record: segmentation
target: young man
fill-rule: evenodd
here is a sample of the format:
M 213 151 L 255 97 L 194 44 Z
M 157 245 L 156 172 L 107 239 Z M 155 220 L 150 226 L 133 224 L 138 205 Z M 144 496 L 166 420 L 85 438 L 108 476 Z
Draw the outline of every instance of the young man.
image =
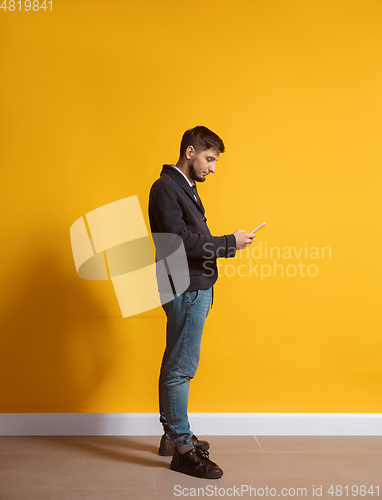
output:
M 208 175 L 215 172 L 219 155 L 225 151 L 224 143 L 214 132 L 203 126 L 198 126 L 184 133 L 181 143 L 179 160 L 176 165 L 164 165 L 160 177 L 152 186 L 149 198 L 149 216 L 152 233 L 172 233 L 181 237 L 185 248 L 190 279 L 190 283 L 186 291 L 180 294 L 174 293 L 174 298 L 168 302 L 162 301 L 162 306 L 167 316 L 166 347 L 162 362 L 159 383 L 160 420 L 164 429 L 159 450 L 160 455 L 173 455 L 170 469 L 198 477 L 212 479 L 221 477 L 223 473 L 220 467 L 209 459 L 209 443 L 200 440 L 191 432 L 187 414 L 189 387 L 190 381 L 194 376 L 198 366 L 203 328 L 213 297 L 213 286 L 218 276 L 216 258 L 234 257 L 237 249 L 244 249 L 253 242 L 254 234 L 248 234 L 243 230 L 237 230 L 232 234 L 216 237 L 211 235 L 206 223 L 205 211 L 196 189 L 196 182 L 205 182 Z

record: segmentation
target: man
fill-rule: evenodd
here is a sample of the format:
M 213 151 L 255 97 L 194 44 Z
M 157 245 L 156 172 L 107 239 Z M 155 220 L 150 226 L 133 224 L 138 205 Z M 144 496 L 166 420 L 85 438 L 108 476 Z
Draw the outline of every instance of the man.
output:
M 243 230 L 238 230 L 231 234 L 217 237 L 212 236 L 207 226 L 204 207 L 198 195 L 195 182 L 205 182 L 208 175 L 215 172 L 219 155 L 225 151 L 224 143 L 214 132 L 203 126 L 198 126 L 184 133 L 181 143 L 179 160 L 176 165 L 164 165 L 160 177 L 152 186 L 149 198 L 149 219 L 152 233 L 172 233 L 181 237 L 185 248 L 190 279 L 190 284 L 185 292 L 178 295 L 174 289 L 173 300 L 166 302 L 161 294 L 162 306 L 167 316 L 166 348 L 163 357 L 159 381 L 160 420 L 164 429 L 158 454 L 173 456 L 170 469 L 194 476 L 211 479 L 218 478 L 224 475 L 222 469 L 209 459 L 209 443 L 200 440 L 191 432 L 187 415 L 189 384 L 196 372 L 199 361 L 201 341 L 204 324 L 213 300 L 213 286 L 218 276 L 216 258 L 234 257 L 237 249 L 243 249 L 252 243 L 255 234 L 248 234 Z

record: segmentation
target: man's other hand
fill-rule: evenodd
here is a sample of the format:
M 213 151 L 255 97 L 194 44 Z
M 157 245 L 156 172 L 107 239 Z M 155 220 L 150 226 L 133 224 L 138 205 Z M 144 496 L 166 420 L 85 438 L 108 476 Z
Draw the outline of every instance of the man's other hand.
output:
M 245 230 L 236 230 L 233 234 L 235 235 L 236 241 L 236 246 L 237 250 L 240 250 L 245 248 L 250 245 L 255 237 L 255 233 L 246 233 Z

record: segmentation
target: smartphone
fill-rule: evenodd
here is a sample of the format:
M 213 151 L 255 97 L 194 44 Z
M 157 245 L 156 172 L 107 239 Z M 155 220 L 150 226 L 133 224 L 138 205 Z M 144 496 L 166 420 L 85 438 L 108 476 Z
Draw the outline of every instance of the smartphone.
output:
M 263 222 L 262 224 L 257 227 L 257 228 L 252 231 L 252 233 L 256 232 L 257 231 L 263 227 L 263 226 L 267 225 L 266 222 Z

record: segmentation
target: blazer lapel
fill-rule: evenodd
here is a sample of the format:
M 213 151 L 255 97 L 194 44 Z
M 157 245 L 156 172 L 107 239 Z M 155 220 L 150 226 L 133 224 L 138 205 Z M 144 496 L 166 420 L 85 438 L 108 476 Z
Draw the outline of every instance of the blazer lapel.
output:
M 163 165 L 162 171 L 160 175 L 167 174 L 176 179 L 183 188 L 188 196 L 191 198 L 197 208 L 202 214 L 204 217 L 205 209 L 198 194 L 200 204 L 195 200 L 192 188 L 191 187 L 181 173 L 175 168 L 170 165 Z
M 192 193 L 193 199 L 196 203 L 199 208 L 200 208 L 203 215 L 204 215 L 205 211 L 205 210 L 200 197 L 197 190 L 196 186 L 196 182 L 195 184 L 195 188 L 199 202 L 199 204 L 195 199 L 193 194 L 193 190 L 194 189 L 190 188 Z

